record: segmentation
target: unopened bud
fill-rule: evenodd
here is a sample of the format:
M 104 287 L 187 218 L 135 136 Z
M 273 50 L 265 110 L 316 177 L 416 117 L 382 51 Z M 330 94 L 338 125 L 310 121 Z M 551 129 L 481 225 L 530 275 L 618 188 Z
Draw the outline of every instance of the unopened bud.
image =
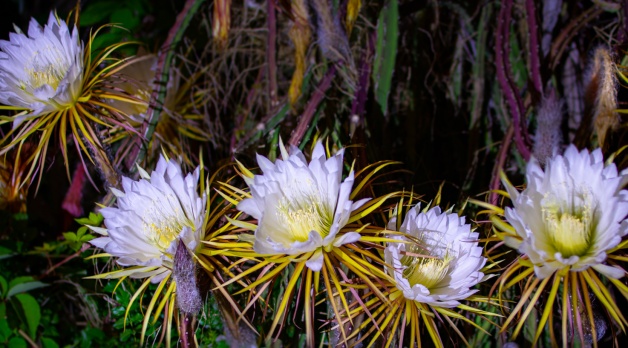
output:
M 181 239 L 178 243 L 174 258 L 174 277 L 176 284 L 177 304 L 180 311 L 187 314 L 195 314 L 200 311 L 202 304 L 201 296 L 198 288 L 196 274 L 196 264 L 194 261 L 192 256 Z

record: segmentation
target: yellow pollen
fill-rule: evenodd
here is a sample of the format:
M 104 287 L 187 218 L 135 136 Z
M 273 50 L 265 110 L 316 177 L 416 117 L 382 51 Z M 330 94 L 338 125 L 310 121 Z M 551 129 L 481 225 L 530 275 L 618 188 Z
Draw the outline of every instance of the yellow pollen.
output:
M 163 251 L 164 251 L 169 247 L 173 240 L 177 238 L 183 228 L 183 227 L 177 220 L 171 219 L 172 220 L 161 221 L 158 223 L 153 223 L 147 224 L 146 229 L 149 234 L 149 241 L 156 247 Z
M 411 286 L 418 284 L 422 285 L 429 289 L 435 288 L 448 274 L 450 264 L 453 258 L 447 250 L 442 258 L 436 257 L 432 258 L 428 257 L 419 257 L 408 255 L 401 256 L 401 263 L 406 267 L 403 272 L 403 277 L 407 279 Z M 425 254 L 426 251 L 418 246 L 413 244 L 406 245 L 407 253 L 414 254 Z
M 545 219 L 547 228 L 551 239 L 557 252 L 560 252 L 563 257 L 578 256 L 583 256 L 589 248 L 591 242 L 592 232 L 590 215 L 585 212 L 579 215 L 567 214 L 547 213 Z
M 279 221 L 283 221 L 289 230 L 291 239 L 295 241 L 303 242 L 308 240 L 310 231 L 315 231 L 320 234 L 323 239 L 329 234 L 331 226 L 333 222 L 333 217 L 316 196 L 312 195 L 304 202 L 290 202 L 285 199 L 278 205 L 277 216 Z
M 171 244 L 180 234 L 184 227 L 189 227 L 194 231 L 195 228 L 194 223 L 181 212 L 181 214 L 171 214 L 174 212 L 165 212 L 161 204 L 157 203 L 145 210 L 143 218 L 144 224 L 143 229 L 148 241 L 153 245 L 163 252 L 165 252 Z
M 48 56 L 52 57 L 62 55 L 62 54 L 57 48 L 48 47 L 42 51 L 38 51 L 31 60 L 27 72 L 29 76 L 29 80 L 27 84 L 31 86 L 34 89 L 40 88 L 44 85 L 49 85 L 55 90 L 56 90 L 60 82 L 66 75 L 68 68 L 57 59 L 56 60 L 55 64 L 50 62 L 42 63 L 41 60 L 41 56 Z M 45 58 L 42 60 L 49 60 Z
M 35 89 L 39 88 L 44 85 L 49 85 L 55 90 L 56 90 L 60 82 L 64 76 L 58 74 L 58 72 L 53 69 L 52 65 L 48 65 L 43 71 L 39 71 L 31 70 L 28 72 L 30 77 L 30 85 Z

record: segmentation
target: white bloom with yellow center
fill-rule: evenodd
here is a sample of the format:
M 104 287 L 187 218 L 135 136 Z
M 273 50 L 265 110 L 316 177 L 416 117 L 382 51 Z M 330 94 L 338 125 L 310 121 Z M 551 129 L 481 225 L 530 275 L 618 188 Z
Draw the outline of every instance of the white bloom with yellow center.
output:
M 30 113 L 16 118 L 13 126 L 17 126 L 26 117 L 39 115 L 65 109 L 74 105 L 80 97 L 83 80 L 83 44 L 79 39 L 76 27 L 70 32 L 66 23 L 51 13 L 47 24 L 42 28 L 35 19 L 31 19 L 27 36 L 16 27 L 17 33 L 9 33 L 9 41 L 0 40 L 0 102 L 6 105 L 30 109 Z
M 323 249 L 328 252 L 334 247 L 360 240 L 360 234 L 356 232 L 347 232 L 337 236 L 339 232 L 347 223 L 352 212 L 357 209 L 369 199 L 364 199 L 354 203 L 349 199 L 354 179 L 352 170 L 346 179 L 342 182 L 343 150 L 338 151 L 334 156 L 327 158 L 323 145 L 319 142 L 315 145 L 309 165 L 300 149 L 292 146 L 290 155 L 282 148 L 282 158 L 273 163 L 263 156 L 257 155 L 257 162 L 264 174 L 245 179 L 251 191 L 252 198 L 248 198 L 239 203 L 237 208 L 258 220 L 255 236 L 254 249 L 256 253 L 274 255 L 282 254 L 293 255 L 314 252 L 306 264 L 312 271 L 320 271 L 323 263 Z
M 189 250 L 195 251 L 202 238 L 206 197 L 201 198 L 197 192 L 197 185 L 199 177 L 199 168 L 184 177 L 179 164 L 172 160 L 167 161 L 162 155 L 150 176 L 143 171 L 143 178 L 136 182 L 123 176 L 122 183 L 124 192 L 111 188 L 117 197 L 117 207 L 109 207 L 101 209 L 106 229 L 91 228 L 95 231 L 107 235 L 90 241 L 95 246 L 118 258 L 117 263 L 123 266 L 137 266 L 158 267 L 148 272 L 139 271 L 130 277 L 139 278 L 154 276 L 151 282 L 158 282 L 171 272 L 178 241 L 182 240 Z
M 546 278 L 558 270 L 568 267 L 575 271 L 581 271 L 591 267 L 605 275 L 615 278 L 622 277 L 624 272 L 617 268 L 602 264 L 606 258 L 608 250 L 617 246 L 628 230 L 628 191 L 621 189 L 628 178 L 628 172 L 624 171 L 619 176 L 615 164 L 604 165 L 601 149 L 597 149 L 590 153 L 587 149 L 579 152 L 575 146 L 570 145 L 563 156 L 557 155 L 548 160 L 545 171 L 533 157 L 526 168 L 527 188 L 520 193 L 509 183 L 503 180 L 513 202 L 514 208 L 506 208 L 505 216 L 521 239 L 505 238 L 506 244 L 527 255 L 534 266 L 537 277 Z
M 470 231 L 470 224 L 465 224 L 465 218 L 453 213 L 442 213 L 439 207 L 435 207 L 424 213 L 420 211 L 420 205 L 418 204 L 409 210 L 399 230 L 408 236 L 396 235 L 390 237 L 401 240 L 405 243 L 388 243 L 384 253 L 386 263 L 390 266 L 387 270 L 394 278 L 398 289 L 402 291 L 405 298 L 429 305 L 450 308 L 455 307 L 478 290 L 470 289 L 485 278 L 480 269 L 486 264 L 486 258 L 482 256 L 482 248 L 478 246 L 478 233 Z M 389 223 L 388 229 L 396 230 L 397 220 L 395 216 Z

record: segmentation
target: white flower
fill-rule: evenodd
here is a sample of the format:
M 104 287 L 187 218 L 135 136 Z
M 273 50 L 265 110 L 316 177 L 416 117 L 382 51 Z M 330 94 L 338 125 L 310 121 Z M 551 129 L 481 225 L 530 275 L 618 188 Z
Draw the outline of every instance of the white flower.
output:
M 109 207 L 101 209 L 106 229 L 92 227 L 92 229 L 107 236 L 91 240 L 92 244 L 103 249 L 114 257 L 118 257 L 117 263 L 124 266 L 145 266 L 138 269 L 131 277 L 140 278 L 155 276 L 151 282 L 158 282 L 171 272 L 178 239 L 182 240 L 189 250 L 195 251 L 203 237 L 203 224 L 205 209 L 205 196 L 201 199 L 196 189 L 199 177 L 199 169 L 184 177 L 179 164 L 172 160 L 168 161 L 161 156 L 156 168 L 149 177 L 142 169 L 143 179 L 136 181 L 123 177 L 122 184 L 124 192 L 111 188 L 117 197 L 117 207 Z
M 13 125 L 16 126 L 28 116 L 36 116 L 68 108 L 74 105 L 80 97 L 83 80 L 83 45 L 79 39 L 76 27 L 70 32 L 66 23 L 51 13 L 47 24 L 42 28 L 35 19 L 31 19 L 28 31 L 28 36 L 16 28 L 17 33 L 9 33 L 9 41 L 0 40 L 0 103 L 8 105 L 30 109 L 30 113 L 16 118 Z
M 612 164 L 605 166 L 601 150 L 597 149 L 590 153 L 586 150 L 579 152 L 574 145 L 570 145 L 563 156 L 557 155 L 548 160 L 545 170 L 541 168 L 537 160 L 533 158 L 528 164 L 526 172 L 527 189 L 520 193 L 504 179 L 504 183 L 509 193 L 515 208 L 506 208 L 505 215 L 508 221 L 514 228 L 519 239 L 509 237 L 504 240 L 508 245 L 527 255 L 534 266 L 537 277 L 544 278 L 563 268 L 568 267 L 575 271 L 581 271 L 590 267 L 610 277 L 618 278 L 624 275 L 622 270 L 604 264 L 608 250 L 617 246 L 628 230 L 628 223 L 625 219 L 628 214 L 628 191 L 620 190 L 628 176 L 625 171 L 618 176 L 616 166 Z
M 261 254 L 283 254 L 294 255 L 315 252 L 306 264 L 311 270 L 320 271 L 323 261 L 323 249 L 328 252 L 334 247 L 360 240 L 360 234 L 356 232 L 344 233 L 338 236 L 339 231 L 345 226 L 352 212 L 357 209 L 369 199 L 365 199 L 354 203 L 349 199 L 354 179 L 352 170 L 346 179 L 342 182 L 343 150 L 338 151 L 334 156 L 327 158 L 322 143 L 318 142 L 315 147 L 309 164 L 300 150 L 293 146 L 290 155 L 282 148 L 283 160 L 279 159 L 274 163 L 259 154 L 256 159 L 263 173 L 247 179 L 247 183 L 250 188 L 252 197 L 244 200 L 238 204 L 237 208 L 259 220 L 255 234 L 254 251 Z
M 425 213 L 421 212 L 418 204 L 407 213 L 399 231 L 413 237 L 411 238 L 397 235 L 390 237 L 404 241 L 404 243 L 388 243 L 384 254 L 386 263 L 391 266 L 388 271 L 394 278 L 398 289 L 402 291 L 405 298 L 429 305 L 451 308 L 459 305 L 459 300 L 463 300 L 478 291 L 470 289 L 483 280 L 484 275 L 480 270 L 485 264 L 486 260 L 482 255 L 482 248 L 478 246 L 478 233 L 470 231 L 470 224 L 465 224 L 465 219 L 454 213 L 441 213 L 440 207 L 434 207 Z M 396 217 L 389 222 L 388 230 L 396 230 Z

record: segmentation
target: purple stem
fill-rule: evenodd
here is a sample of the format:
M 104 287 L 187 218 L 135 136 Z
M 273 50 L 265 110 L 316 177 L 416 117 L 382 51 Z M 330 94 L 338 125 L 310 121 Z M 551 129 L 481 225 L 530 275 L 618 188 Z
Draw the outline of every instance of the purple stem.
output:
M 356 115 L 361 118 L 365 110 L 365 106 L 368 94 L 369 85 L 372 65 L 371 64 L 372 49 L 375 36 L 371 35 L 367 43 L 367 53 L 362 57 L 359 72 L 360 72 L 358 89 L 357 89 L 355 97 L 352 104 L 351 115 Z
M 268 26 L 268 37 L 266 57 L 267 58 L 268 80 L 268 89 L 269 103 L 268 113 L 271 114 L 278 104 L 277 91 L 276 61 L 276 39 L 277 35 L 276 10 L 276 6 L 274 0 L 267 0 Z
M 536 14 L 534 0 L 526 0 L 526 8 L 529 37 L 529 48 L 530 70 L 530 75 L 532 79 L 533 85 L 537 92 L 542 96 L 543 94 L 543 85 L 540 70 L 539 51 L 538 28 L 536 21 Z
M 524 137 L 522 134 L 522 129 L 527 134 L 524 127 L 521 126 L 521 118 L 523 114 L 523 105 L 517 89 L 510 75 L 511 68 L 508 57 L 509 47 L 508 43 L 509 31 L 509 25 L 511 20 L 512 4 L 512 0 L 504 0 L 499 15 L 496 42 L 496 60 L 497 78 L 504 95 L 507 101 L 512 114 L 512 120 L 514 128 L 515 143 L 518 150 L 525 160 L 529 160 L 531 154 L 525 143 Z
M 336 66 L 332 65 L 329 69 L 310 99 L 300 119 L 298 124 L 289 141 L 290 145 L 298 146 L 302 138 L 307 130 L 314 115 L 318 107 L 318 106 L 325 96 L 326 91 L 330 88 L 333 79 L 336 73 Z

